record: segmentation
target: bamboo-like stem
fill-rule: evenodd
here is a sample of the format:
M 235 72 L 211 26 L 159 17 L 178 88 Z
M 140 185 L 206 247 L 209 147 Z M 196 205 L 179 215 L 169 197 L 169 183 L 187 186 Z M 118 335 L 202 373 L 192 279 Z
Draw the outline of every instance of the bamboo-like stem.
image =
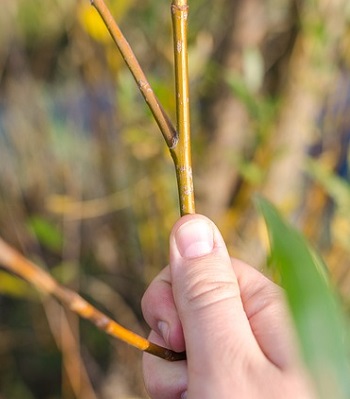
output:
M 9 271 L 16 274 L 34 286 L 43 293 L 52 295 L 68 308 L 83 318 L 88 320 L 100 329 L 104 331 L 108 334 L 125 342 L 141 350 L 170 361 L 181 360 L 185 358 L 185 353 L 177 353 L 157 345 L 123 327 L 89 303 L 77 293 L 61 285 L 49 274 L 41 268 L 25 258 L 0 238 L 0 264 Z
M 90 0 L 91 3 L 100 15 L 109 32 L 117 46 L 136 82 L 158 125 L 169 148 L 173 148 L 176 144 L 178 140 L 178 135 L 170 120 L 153 91 L 132 49 L 114 19 L 111 13 L 103 0 Z
M 171 7 L 173 29 L 175 72 L 176 104 L 177 116 L 177 130 L 179 134 L 179 140 L 177 144 L 171 151 L 175 166 L 178 184 L 180 207 L 181 216 L 182 215 L 195 213 L 194 194 L 192 174 L 192 170 L 190 138 L 190 115 L 189 92 L 187 36 L 188 10 L 187 0 L 173 0 Z

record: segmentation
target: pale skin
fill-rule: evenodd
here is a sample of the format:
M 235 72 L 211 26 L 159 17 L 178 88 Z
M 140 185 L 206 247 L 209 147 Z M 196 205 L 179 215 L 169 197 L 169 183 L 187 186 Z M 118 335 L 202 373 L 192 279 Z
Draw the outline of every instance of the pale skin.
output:
M 208 218 L 200 215 L 186 215 L 175 224 L 170 237 L 170 265 L 161 271 L 148 288 L 142 302 L 143 314 L 151 329 L 150 340 L 173 350 L 187 352 L 187 361 L 169 362 L 145 353 L 143 360 L 144 378 L 147 391 L 152 399 L 282 399 L 316 399 L 312 385 L 301 362 L 292 324 L 286 306 L 282 289 L 256 270 L 240 261 L 230 258 L 226 246 L 218 229 Z

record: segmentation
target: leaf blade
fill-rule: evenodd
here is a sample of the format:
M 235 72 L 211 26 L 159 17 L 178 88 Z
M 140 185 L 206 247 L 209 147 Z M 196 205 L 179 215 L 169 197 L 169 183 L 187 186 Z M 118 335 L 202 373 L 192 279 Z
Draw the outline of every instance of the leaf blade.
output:
M 350 396 L 350 371 L 348 353 L 348 341 L 345 326 L 345 321 L 338 302 L 322 269 L 321 262 L 317 255 L 312 251 L 300 233 L 285 222 L 274 207 L 266 200 L 260 197 L 256 202 L 265 220 L 268 230 L 271 248 L 271 260 L 281 275 L 282 284 L 285 289 L 292 316 L 294 320 L 304 360 L 314 379 L 321 398 L 344 398 Z

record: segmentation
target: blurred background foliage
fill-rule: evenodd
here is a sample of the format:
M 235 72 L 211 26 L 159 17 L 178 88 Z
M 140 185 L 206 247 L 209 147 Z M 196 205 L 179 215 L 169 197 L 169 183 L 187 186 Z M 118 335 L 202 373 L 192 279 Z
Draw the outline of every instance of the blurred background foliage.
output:
M 140 300 L 148 283 L 167 262 L 168 233 L 178 216 L 177 194 L 172 163 L 163 140 L 130 75 L 89 0 L 2 0 L 0 19 L 0 233 L 3 238 L 52 273 L 58 279 L 81 293 L 107 311 L 122 324 L 142 334 L 148 334 L 140 312 Z M 193 153 L 197 211 L 211 217 L 222 230 L 232 254 L 260 268 L 266 265 L 266 235 L 251 200 L 256 191 L 266 196 L 302 231 L 326 260 L 332 280 L 339 289 L 346 306 L 350 306 L 350 201 L 349 170 L 350 108 L 350 3 L 345 0 L 240 0 L 190 1 L 189 61 L 191 77 Z M 53 300 L 41 297 L 23 282 L 1 270 L 0 277 L 0 399 L 107 398 L 147 398 L 142 385 L 140 353 L 118 342 L 113 342 L 93 327 L 66 312 Z M 169 2 L 125 0 L 110 0 L 108 4 L 128 39 L 164 107 L 174 118 L 173 67 Z

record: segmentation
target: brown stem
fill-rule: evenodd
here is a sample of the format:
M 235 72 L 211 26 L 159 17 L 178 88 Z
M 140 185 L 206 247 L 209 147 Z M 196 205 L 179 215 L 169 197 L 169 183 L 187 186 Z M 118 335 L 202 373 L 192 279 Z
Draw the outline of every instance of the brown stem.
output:
M 140 66 L 132 49 L 114 19 L 108 8 L 103 0 L 90 0 L 92 5 L 93 5 L 100 15 L 125 61 L 135 80 L 158 125 L 169 148 L 171 148 L 175 146 L 178 140 L 178 135 L 170 120 L 153 91 L 143 71 Z
M 181 215 L 190 214 L 195 213 L 194 194 L 191 161 L 190 132 L 190 117 L 189 94 L 188 62 L 187 35 L 187 31 L 188 9 L 187 0 L 174 0 L 171 6 L 173 30 L 175 69 L 176 102 L 177 116 L 177 128 L 179 135 L 179 140 L 177 144 L 171 151 L 176 170 L 178 185 Z
M 93 306 L 75 292 L 67 288 L 62 286 L 50 275 L 45 271 L 24 257 L 6 243 L 0 237 L 0 264 L 9 271 L 14 273 L 21 277 L 41 291 L 46 294 L 51 294 L 71 310 L 83 318 L 88 320 L 100 329 L 104 331 L 108 334 L 125 342 L 141 350 L 170 361 L 181 360 L 185 359 L 185 353 L 176 353 L 170 350 L 157 345 L 123 327 Z

